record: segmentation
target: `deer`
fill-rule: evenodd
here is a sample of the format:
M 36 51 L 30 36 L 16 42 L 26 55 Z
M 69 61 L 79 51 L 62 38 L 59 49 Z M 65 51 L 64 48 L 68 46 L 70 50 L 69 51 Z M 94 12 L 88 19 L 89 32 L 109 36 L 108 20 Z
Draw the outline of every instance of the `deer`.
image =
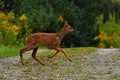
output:
M 51 48 L 56 50 L 57 52 L 53 55 L 47 58 L 52 58 L 56 56 L 58 54 L 56 53 L 62 52 L 69 61 L 72 62 L 72 60 L 70 58 L 64 51 L 60 46 L 62 40 L 67 33 L 72 33 L 74 31 L 72 27 L 68 24 L 67 20 L 64 20 L 64 25 L 60 31 L 55 33 L 51 33 L 39 32 L 31 34 L 27 37 L 26 38 L 26 46 L 25 47 L 20 49 L 20 57 L 21 61 L 19 61 L 23 64 L 21 65 L 25 65 L 23 58 L 23 53 L 30 50 L 34 50 L 33 51 L 31 55 L 32 58 L 42 65 L 45 65 L 43 62 L 37 59 L 36 54 L 37 51 L 40 46 L 47 46 Z

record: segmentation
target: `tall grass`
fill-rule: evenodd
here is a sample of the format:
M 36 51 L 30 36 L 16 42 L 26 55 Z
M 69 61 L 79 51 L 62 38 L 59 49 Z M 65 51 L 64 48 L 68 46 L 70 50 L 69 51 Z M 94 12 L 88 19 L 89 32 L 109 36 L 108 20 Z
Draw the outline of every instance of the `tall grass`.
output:
M 20 47 L 12 46 L 2 46 L 4 45 L 0 46 L 0 58 L 5 57 L 14 56 L 18 56 L 19 55 L 19 51 Z

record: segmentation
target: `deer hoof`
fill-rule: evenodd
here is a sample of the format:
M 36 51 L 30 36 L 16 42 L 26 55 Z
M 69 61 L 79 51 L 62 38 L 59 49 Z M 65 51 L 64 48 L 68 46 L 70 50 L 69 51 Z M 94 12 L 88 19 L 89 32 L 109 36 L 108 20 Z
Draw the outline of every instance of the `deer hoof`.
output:
M 68 60 L 71 62 L 72 62 L 72 60 Z
M 42 64 L 42 66 L 45 66 L 45 64 Z
M 51 56 L 47 57 L 50 58 L 54 58 Z
M 25 65 L 25 63 L 21 62 L 19 62 L 23 65 Z

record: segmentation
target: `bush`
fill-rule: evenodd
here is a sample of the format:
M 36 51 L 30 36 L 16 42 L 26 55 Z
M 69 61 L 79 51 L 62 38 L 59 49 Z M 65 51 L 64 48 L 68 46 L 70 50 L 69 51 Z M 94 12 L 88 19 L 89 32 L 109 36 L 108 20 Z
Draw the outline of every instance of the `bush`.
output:
M 26 37 L 23 37 L 23 35 L 22 36 L 22 38 L 20 34 L 24 32 L 22 30 L 24 27 L 26 30 L 25 29 L 26 33 L 25 31 L 24 34 L 25 32 L 24 36 L 26 36 L 25 34 L 28 34 L 29 30 L 28 31 L 28 26 L 26 22 L 25 15 L 23 17 L 23 15 L 19 18 L 18 18 L 17 22 L 15 16 L 13 12 L 14 11 L 9 12 L 8 14 L 3 13 L 5 12 L 0 12 L 0 44 L 5 45 L 5 46 L 8 45 L 21 45 L 19 44 L 24 42 L 21 42 L 21 39 Z
M 99 35 L 94 38 L 95 40 L 100 39 L 100 42 L 98 46 L 102 48 L 109 48 L 120 47 L 120 37 L 115 31 L 113 34 L 109 35 L 103 30 L 101 30 Z

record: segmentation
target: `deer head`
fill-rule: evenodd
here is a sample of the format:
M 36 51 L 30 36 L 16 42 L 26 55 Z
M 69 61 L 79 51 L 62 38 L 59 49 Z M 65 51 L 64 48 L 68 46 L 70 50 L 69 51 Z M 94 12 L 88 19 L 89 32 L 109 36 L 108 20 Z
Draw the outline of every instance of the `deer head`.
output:
M 63 29 L 68 33 L 72 33 L 74 31 L 72 27 L 70 26 L 66 20 L 65 20 Z

